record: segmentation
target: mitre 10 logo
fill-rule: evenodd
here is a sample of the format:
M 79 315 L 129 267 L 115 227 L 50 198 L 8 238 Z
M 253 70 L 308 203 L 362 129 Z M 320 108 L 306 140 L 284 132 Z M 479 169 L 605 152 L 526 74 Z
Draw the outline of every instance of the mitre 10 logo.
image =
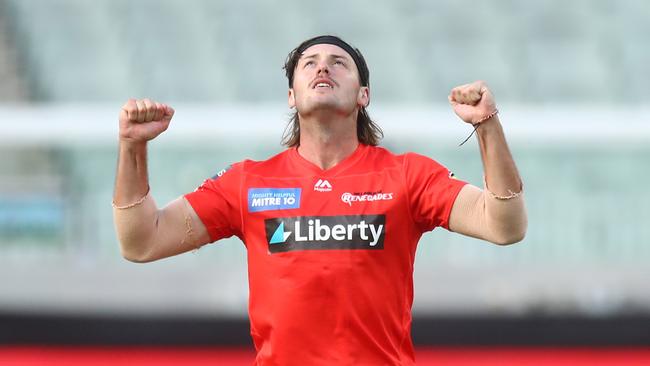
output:
M 321 250 L 334 249 L 383 249 L 385 234 L 385 215 L 346 215 L 344 216 L 309 216 L 274 218 L 265 220 L 266 235 L 269 251 L 273 253 L 300 250 L 308 250 L 317 249 Z

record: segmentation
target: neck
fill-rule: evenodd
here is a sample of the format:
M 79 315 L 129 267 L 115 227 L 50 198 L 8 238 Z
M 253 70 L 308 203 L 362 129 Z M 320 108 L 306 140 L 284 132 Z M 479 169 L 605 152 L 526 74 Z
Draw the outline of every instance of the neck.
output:
M 342 117 L 330 114 L 329 118 L 322 118 L 328 116 L 320 116 L 316 115 L 308 116 L 300 116 L 300 144 L 298 148 L 298 152 L 302 157 L 324 170 L 328 169 L 333 167 L 350 155 L 355 151 L 359 143 L 356 128 L 356 112 L 351 115 Z

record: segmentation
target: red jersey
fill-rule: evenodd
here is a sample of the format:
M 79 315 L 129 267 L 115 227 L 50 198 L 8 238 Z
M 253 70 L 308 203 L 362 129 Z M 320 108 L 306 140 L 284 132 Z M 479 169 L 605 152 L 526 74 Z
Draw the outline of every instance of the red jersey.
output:
M 205 181 L 196 191 L 185 196 L 205 225 L 212 241 L 237 235 L 247 247 L 249 286 L 249 313 L 252 336 L 257 353 L 256 365 L 414 365 L 414 355 L 410 332 L 413 295 L 413 266 L 417 243 L 422 234 L 439 226 L 447 228 L 451 208 L 464 182 L 452 178 L 448 170 L 429 158 L 412 153 L 396 155 L 383 148 L 360 144 L 354 153 L 330 169 L 323 170 L 301 157 L 294 147 L 264 161 L 244 161 L 233 165 L 217 177 Z

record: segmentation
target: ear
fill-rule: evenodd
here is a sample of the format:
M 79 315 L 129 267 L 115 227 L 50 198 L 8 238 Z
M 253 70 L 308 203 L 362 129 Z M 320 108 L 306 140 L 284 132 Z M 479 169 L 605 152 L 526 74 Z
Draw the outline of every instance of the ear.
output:
M 295 102 L 295 97 L 293 88 L 290 88 L 288 91 L 288 104 L 289 108 L 295 108 L 296 103 Z
M 370 92 L 369 87 L 361 86 L 363 87 L 360 87 L 358 96 L 357 100 L 357 104 L 361 107 L 366 107 L 369 105 L 370 101 Z

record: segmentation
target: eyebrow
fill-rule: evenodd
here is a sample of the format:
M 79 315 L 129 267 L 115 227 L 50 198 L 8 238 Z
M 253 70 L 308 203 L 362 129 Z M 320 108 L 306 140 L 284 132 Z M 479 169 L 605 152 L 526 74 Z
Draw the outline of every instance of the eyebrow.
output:
M 347 61 L 349 61 L 349 58 L 342 55 L 333 54 L 328 56 L 330 58 L 339 59 L 343 59 Z M 312 54 L 308 56 L 301 57 L 301 59 L 312 59 L 317 57 L 319 55 L 317 54 Z

